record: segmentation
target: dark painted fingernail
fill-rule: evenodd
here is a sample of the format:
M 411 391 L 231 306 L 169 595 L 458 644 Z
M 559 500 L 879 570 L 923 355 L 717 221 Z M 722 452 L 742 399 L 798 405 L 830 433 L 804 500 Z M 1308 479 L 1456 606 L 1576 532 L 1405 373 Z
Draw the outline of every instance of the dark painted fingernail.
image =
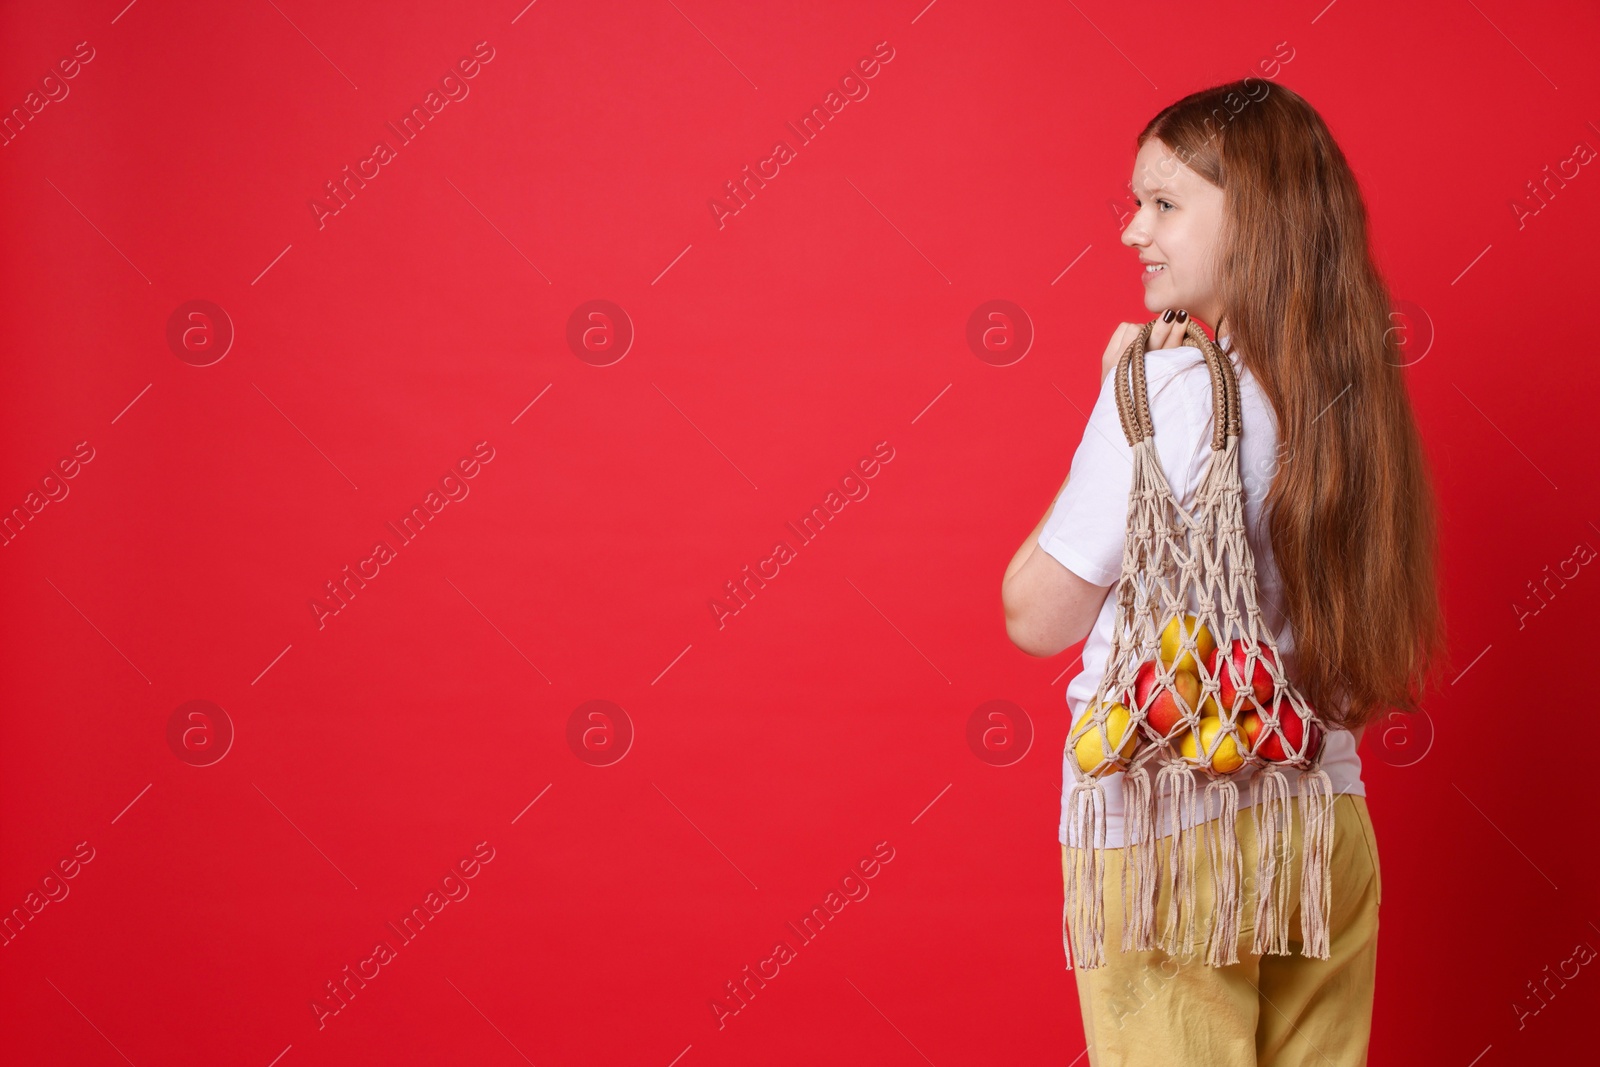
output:
M 1168 309 L 1163 312 L 1162 319 L 1163 322 L 1172 322 L 1174 318 L 1174 312 L 1172 309 Z
M 1177 312 L 1177 321 L 1183 322 L 1187 320 L 1188 316 L 1186 310 L 1181 310 Z

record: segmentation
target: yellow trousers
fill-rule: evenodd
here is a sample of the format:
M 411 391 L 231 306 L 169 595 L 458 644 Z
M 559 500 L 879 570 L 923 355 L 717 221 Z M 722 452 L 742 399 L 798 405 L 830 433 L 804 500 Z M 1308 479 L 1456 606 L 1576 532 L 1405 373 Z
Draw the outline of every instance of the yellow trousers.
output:
M 1208 967 L 1198 950 L 1177 958 L 1159 950 L 1123 953 L 1122 849 L 1105 850 L 1105 964 L 1096 969 L 1074 969 L 1090 1067 L 1290 1067 L 1361 1067 L 1366 1064 L 1373 1003 L 1381 876 L 1374 834 L 1364 796 L 1338 793 L 1335 802 L 1329 959 L 1312 959 L 1301 956 L 1299 894 L 1302 848 L 1297 799 L 1293 831 L 1291 956 L 1251 954 L 1254 933 L 1256 840 L 1250 811 L 1241 811 L 1235 823 L 1241 852 L 1243 907 L 1236 965 Z M 1203 920 L 1211 906 L 1209 859 L 1203 842 L 1198 850 L 1197 913 Z M 1164 922 L 1171 890 L 1163 884 L 1157 905 L 1157 923 Z M 1158 839 L 1164 874 L 1171 838 Z M 1062 845 L 1064 878 L 1069 856 Z

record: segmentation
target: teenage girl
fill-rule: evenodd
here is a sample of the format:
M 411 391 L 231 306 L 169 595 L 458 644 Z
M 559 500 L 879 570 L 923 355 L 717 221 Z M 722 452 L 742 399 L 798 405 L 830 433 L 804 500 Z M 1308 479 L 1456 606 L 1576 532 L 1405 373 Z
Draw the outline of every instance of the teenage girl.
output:
M 1248 78 L 1193 94 L 1160 111 L 1138 136 L 1131 184 L 1137 206 L 1120 239 L 1136 256 L 1146 310 L 1156 315 L 1146 350 L 1147 385 L 1158 454 L 1178 502 L 1189 508 L 1211 455 L 1212 383 L 1199 349 L 1184 343 L 1188 319 L 1207 325 L 1239 376 L 1242 428 L 1239 447 L 1247 536 L 1256 561 L 1259 601 L 1287 674 L 1331 728 L 1322 761 L 1336 794 L 1329 960 L 1304 957 L 1297 939 L 1287 955 L 1253 955 L 1254 886 L 1245 884 L 1237 964 L 1213 968 L 1193 953 L 1121 952 L 1122 774 L 1106 777 L 1105 965 L 1075 972 L 1090 1065 L 1364 1065 L 1372 1012 L 1381 876 L 1357 750 L 1365 725 L 1391 712 L 1413 712 L 1437 669 L 1445 635 L 1435 587 L 1435 515 L 1427 469 L 1405 388 L 1386 286 L 1369 256 L 1366 210 L 1351 170 L 1320 115 L 1283 86 Z M 1144 323 L 1121 323 L 1104 351 L 1100 394 L 1060 492 L 1006 569 L 1002 595 L 1009 638 L 1032 656 L 1053 656 L 1084 639 L 1081 670 L 1067 686 L 1066 699 L 1076 727 L 1105 672 L 1123 555 L 1132 464 L 1109 375 Z M 1237 831 L 1245 874 L 1254 871 L 1253 776 L 1241 771 Z M 1291 938 L 1299 938 L 1300 827 L 1293 819 Z M 1201 916 L 1208 913 L 1210 870 L 1204 847 L 1196 875 Z M 1066 795 L 1075 780 L 1064 764 L 1061 839 L 1064 871 L 1070 837 Z M 1156 824 L 1170 846 L 1168 812 Z M 1298 772 L 1287 770 L 1291 792 L 1298 792 Z

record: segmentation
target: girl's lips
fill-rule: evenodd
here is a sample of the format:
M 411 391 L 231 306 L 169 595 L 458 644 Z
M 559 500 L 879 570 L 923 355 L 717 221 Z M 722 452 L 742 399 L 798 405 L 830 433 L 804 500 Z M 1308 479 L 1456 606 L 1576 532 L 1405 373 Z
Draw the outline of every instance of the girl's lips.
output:
M 1141 265 L 1141 275 L 1143 283 L 1148 284 L 1151 279 L 1163 276 L 1167 267 L 1163 264 L 1159 270 L 1153 271 L 1146 269 L 1145 265 Z

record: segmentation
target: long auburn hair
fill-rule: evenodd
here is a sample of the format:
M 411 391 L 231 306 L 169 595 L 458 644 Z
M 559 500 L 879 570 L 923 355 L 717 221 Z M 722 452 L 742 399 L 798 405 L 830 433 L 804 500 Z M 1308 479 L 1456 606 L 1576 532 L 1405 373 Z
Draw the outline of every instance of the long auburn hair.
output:
M 1249 77 L 1191 94 L 1162 110 L 1140 133 L 1136 147 L 1155 137 L 1182 163 L 1225 192 L 1226 221 L 1218 260 L 1219 290 L 1232 345 L 1274 406 L 1284 460 L 1275 473 L 1266 501 L 1270 539 L 1294 636 L 1293 683 L 1325 720 L 1355 729 L 1391 709 L 1415 713 L 1444 652 L 1445 632 L 1436 586 L 1436 515 L 1428 469 L 1401 371 L 1404 360 L 1392 329 L 1390 294 L 1369 253 L 1367 214 L 1356 179 L 1321 116 L 1303 98 L 1283 86 Z

